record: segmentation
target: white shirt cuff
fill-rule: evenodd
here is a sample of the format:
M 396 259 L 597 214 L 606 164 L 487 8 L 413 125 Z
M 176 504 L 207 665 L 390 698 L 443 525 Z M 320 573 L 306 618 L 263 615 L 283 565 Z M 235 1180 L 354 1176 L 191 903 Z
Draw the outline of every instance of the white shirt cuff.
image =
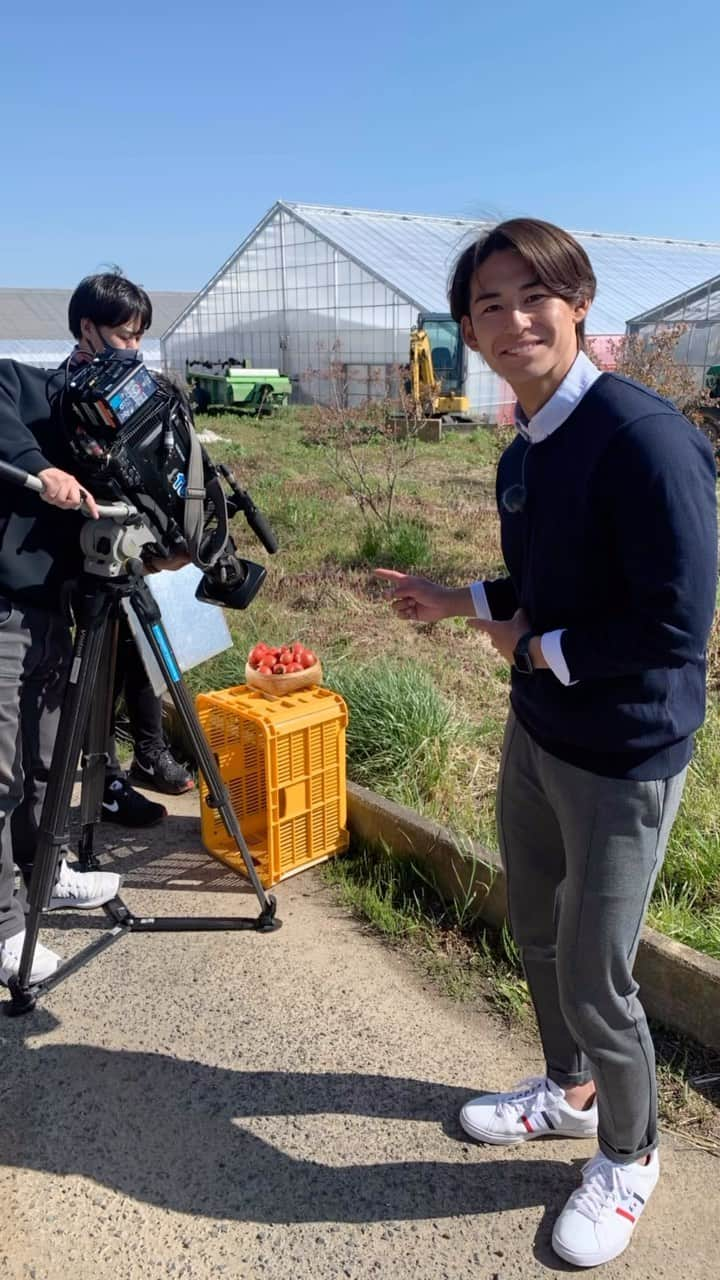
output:
M 470 584 L 470 590 L 474 608 L 477 617 L 484 620 L 492 620 L 492 615 L 488 603 L 486 592 L 482 581 L 476 581 Z
M 579 682 L 571 680 L 570 673 L 561 647 L 561 638 L 564 633 L 564 628 L 544 633 L 540 639 L 541 651 L 550 669 L 559 681 L 565 686 L 569 686 Z

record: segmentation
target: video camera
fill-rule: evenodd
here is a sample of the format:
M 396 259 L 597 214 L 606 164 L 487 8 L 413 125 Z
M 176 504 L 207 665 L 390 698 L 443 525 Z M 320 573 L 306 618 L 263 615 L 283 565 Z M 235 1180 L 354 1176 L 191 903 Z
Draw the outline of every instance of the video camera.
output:
M 62 395 L 61 414 L 78 477 L 98 500 L 126 500 L 136 508 L 155 541 L 144 548 L 144 555 L 167 557 L 184 552 L 204 573 L 196 592 L 199 600 L 242 609 L 250 603 L 266 576 L 264 567 L 239 557 L 229 530 L 229 519 L 242 510 L 253 532 L 272 555 L 278 548 L 271 527 L 225 466 L 213 464 L 198 440 L 189 404 L 168 377 L 147 369 L 135 352 L 107 351 L 69 374 Z

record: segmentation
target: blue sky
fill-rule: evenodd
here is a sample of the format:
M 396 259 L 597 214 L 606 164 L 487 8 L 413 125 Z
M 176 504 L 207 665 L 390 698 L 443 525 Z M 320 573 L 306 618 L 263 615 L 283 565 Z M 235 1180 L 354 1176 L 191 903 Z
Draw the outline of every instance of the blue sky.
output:
M 31 0 L 3 15 L 0 43 L 0 118 L 2 123 L 0 286 L 71 287 L 84 275 L 114 262 L 149 289 L 199 289 L 276 199 L 477 217 L 535 214 L 568 227 L 720 241 L 720 6 L 716 0 L 575 2 L 512 3 L 364 0 L 359 6 L 321 0 L 273 0 L 265 5 L 213 0 L 130 6 Z

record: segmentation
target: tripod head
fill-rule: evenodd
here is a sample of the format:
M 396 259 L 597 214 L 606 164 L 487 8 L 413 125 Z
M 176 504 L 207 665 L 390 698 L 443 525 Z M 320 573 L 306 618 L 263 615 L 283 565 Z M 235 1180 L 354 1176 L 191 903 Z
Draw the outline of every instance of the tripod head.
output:
M 80 543 L 84 556 L 84 571 L 107 580 L 126 576 L 132 571 L 131 561 L 141 561 L 143 548 L 154 541 L 153 533 L 144 525 L 141 515 L 134 506 L 125 502 L 97 503 L 100 519 L 91 519 L 89 509 L 82 503 L 79 511 L 88 518 L 81 528 Z M 0 477 L 39 494 L 43 493 L 43 484 L 38 478 L 8 464 L 0 462 Z
M 86 506 L 81 504 L 80 513 L 89 518 L 81 531 L 80 539 L 86 572 L 107 580 L 141 572 L 143 550 L 151 547 L 156 549 L 155 560 L 163 560 L 158 553 L 156 532 L 149 529 L 146 515 L 128 501 L 97 503 L 100 519 L 95 520 Z M 205 572 L 196 589 L 196 598 L 203 603 L 242 609 L 250 603 L 265 579 L 265 567 L 236 555 L 234 544 L 228 533 L 223 551 Z M 227 468 L 219 466 L 217 470 L 226 479 L 232 495 L 227 504 L 228 519 L 242 510 L 250 527 L 271 554 L 277 550 L 277 543 L 269 525 L 248 494 L 239 487 Z M 38 478 L 10 464 L 0 462 L 0 478 L 42 495 L 43 485 Z M 181 541 L 176 550 L 184 550 Z M 141 562 L 132 567 L 131 560 Z
M 81 527 L 80 542 L 84 557 L 84 569 L 86 573 L 105 579 L 121 578 L 141 569 L 143 548 L 154 541 L 153 535 L 137 516 L 129 519 L 119 517 L 102 517 L 98 520 L 89 520 Z

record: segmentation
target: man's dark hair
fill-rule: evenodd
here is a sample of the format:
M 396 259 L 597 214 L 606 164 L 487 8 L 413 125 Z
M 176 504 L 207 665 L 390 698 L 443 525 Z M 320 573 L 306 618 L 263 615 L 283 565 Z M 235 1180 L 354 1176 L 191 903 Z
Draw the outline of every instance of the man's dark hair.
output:
M 534 276 L 554 295 L 574 305 L 594 298 L 597 284 L 595 275 L 586 251 L 569 233 L 554 225 L 537 219 L 517 218 L 501 223 L 483 235 L 461 253 L 454 267 L 449 284 L 449 303 L 453 319 L 459 324 L 463 316 L 470 314 L 470 289 L 474 273 L 493 252 L 512 250 L 521 256 Z M 585 340 L 585 320 L 576 325 L 579 348 L 583 348 Z
M 81 338 L 81 320 L 86 317 L 97 326 L 116 327 L 137 316 L 145 332 L 150 327 L 152 320 L 152 304 L 145 290 L 118 273 L 102 273 L 85 277 L 73 292 L 68 309 L 68 322 L 70 330 L 77 341 Z

